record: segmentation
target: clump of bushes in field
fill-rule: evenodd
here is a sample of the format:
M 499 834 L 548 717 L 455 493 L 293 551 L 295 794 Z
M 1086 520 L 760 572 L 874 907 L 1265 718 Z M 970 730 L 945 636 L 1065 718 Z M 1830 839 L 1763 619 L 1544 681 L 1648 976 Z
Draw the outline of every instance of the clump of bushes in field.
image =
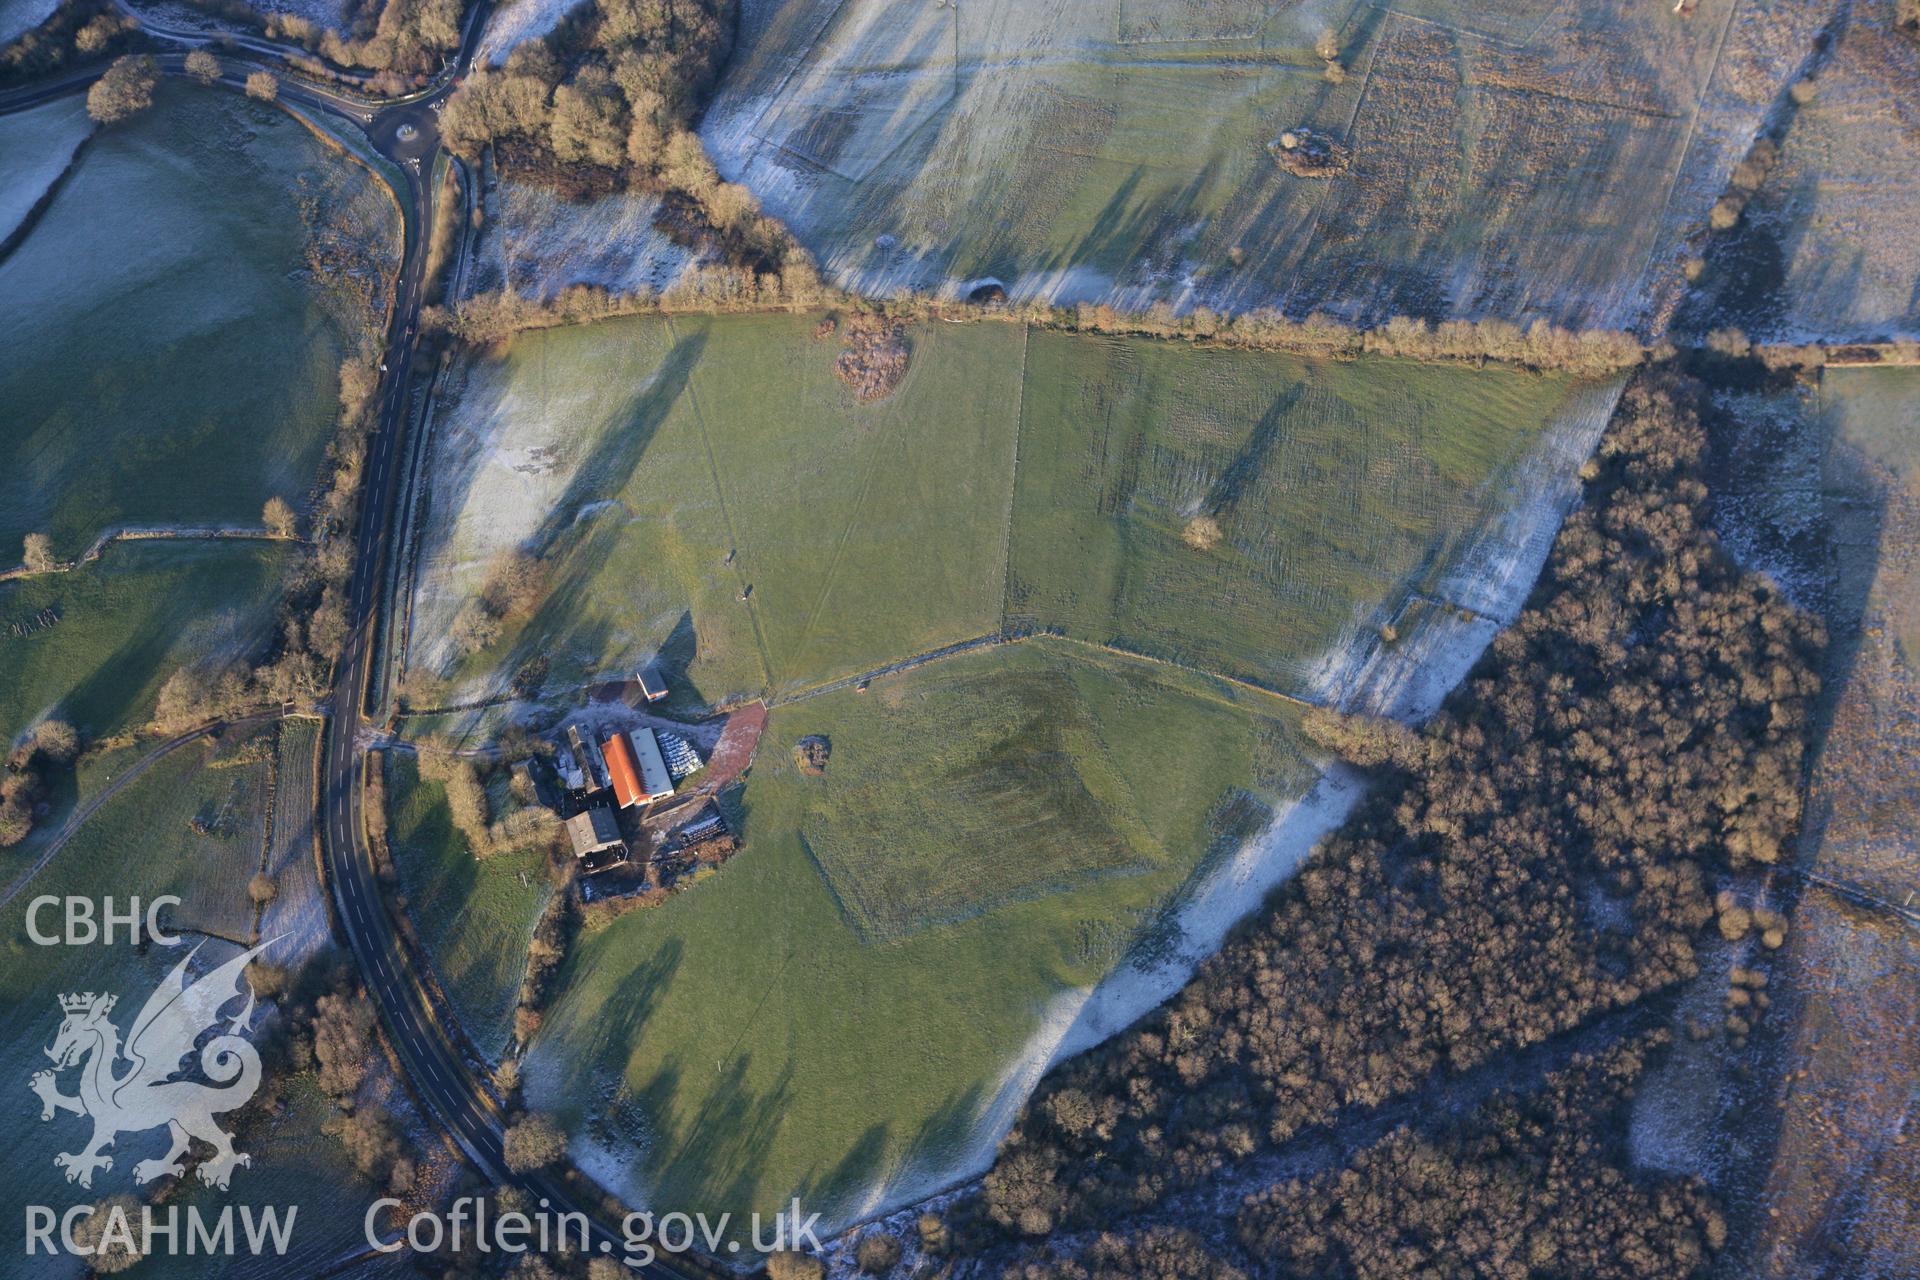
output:
M 451 628 L 451 638 L 456 651 L 463 656 L 485 650 L 497 642 L 506 626 L 531 619 L 547 597 L 548 583 L 545 567 L 538 558 L 522 549 L 503 552 L 491 565 L 480 593 L 464 607 Z
M 419 778 L 444 788 L 451 820 L 475 858 L 483 858 L 536 841 L 551 844 L 559 834 L 558 823 L 552 812 L 530 799 L 515 802 L 497 818 L 493 818 L 483 774 L 473 759 L 456 755 L 441 744 L 425 743 L 417 758 Z
M 1138 1028 L 1056 1071 L 1030 1102 L 984 1181 L 983 1211 L 1002 1231 L 1027 1235 L 1082 1228 L 1149 1207 L 1229 1163 L 1337 1115 L 1408 1094 L 1439 1072 L 1461 1072 L 1635 1002 L 1697 974 L 1695 947 L 1716 916 L 1708 879 L 1776 863 L 1801 820 L 1800 781 L 1824 636 L 1818 623 L 1732 561 L 1709 528 L 1700 386 L 1663 369 L 1644 372 L 1628 390 L 1586 474 L 1585 503 L 1567 520 L 1525 613 L 1498 637 L 1455 698 L 1421 730 L 1320 716 L 1307 725 L 1326 746 L 1376 775 L 1378 785 L 1246 932 Z M 1582 1212 L 1635 1215 L 1624 1188 L 1594 1187 L 1612 1200 L 1577 1202 Z M 1584 908 L 1598 897 L 1623 903 L 1630 926 L 1609 925 Z
M 807 735 L 797 741 L 791 751 L 797 770 L 808 776 L 821 776 L 825 773 L 831 754 L 831 745 L 828 739 L 819 735 Z
M 1746 208 L 1778 161 L 1780 153 L 1779 143 L 1771 137 L 1763 135 L 1755 141 L 1744 158 L 1731 174 L 1727 188 L 1711 209 L 1708 224 L 1716 232 L 1729 230 L 1738 224 Z
M 417 1160 L 385 1109 L 369 1096 L 378 1090 L 365 1088 L 371 1068 L 380 1060 L 376 1010 L 346 963 L 308 965 L 294 976 L 256 961 L 248 976 L 260 996 L 280 996 L 284 1018 L 269 1024 L 276 1032 L 263 1048 L 267 1084 L 256 1104 L 272 1108 L 287 1076 L 309 1072 L 336 1108 L 322 1130 L 338 1141 L 359 1174 L 401 1196 L 414 1189 Z
M 87 110 L 92 119 L 102 124 L 116 124 L 150 108 L 159 78 L 158 66 L 151 55 L 130 55 L 119 57 L 89 89 L 87 95 Z
M 844 328 L 843 350 L 834 363 L 835 377 L 853 389 L 857 401 L 864 403 L 883 398 L 897 388 L 904 377 L 908 366 L 909 346 L 902 327 L 898 322 L 876 313 L 863 312 L 855 314 Z
M 52 770 L 70 765 L 79 754 L 79 736 L 72 726 L 61 720 L 45 720 L 33 728 L 10 752 L 0 775 L 0 849 L 18 845 L 32 830 L 39 803 L 45 794 L 48 775 Z
M 1299 129 L 1288 129 L 1269 145 L 1269 152 L 1282 169 L 1296 176 L 1311 178 L 1329 178 L 1346 171 L 1351 165 L 1351 152 L 1347 147 L 1330 138 Z M 1330 67 L 1339 65 L 1331 62 Z

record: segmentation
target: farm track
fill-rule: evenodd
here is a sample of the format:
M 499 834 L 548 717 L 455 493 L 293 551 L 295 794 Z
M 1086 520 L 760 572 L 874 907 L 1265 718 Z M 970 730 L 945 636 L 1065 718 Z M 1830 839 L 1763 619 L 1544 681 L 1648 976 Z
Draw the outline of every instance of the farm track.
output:
M 159 761 L 181 747 L 227 729 L 251 728 L 280 718 L 280 713 L 275 712 L 224 722 L 214 722 L 176 736 L 157 745 L 113 779 L 98 793 L 76 809 L 52 840 L 31 865 L 19 873 L 0 895 L 0 907 L 7 905 L 44 869 L 87 821 L 102 807 Z

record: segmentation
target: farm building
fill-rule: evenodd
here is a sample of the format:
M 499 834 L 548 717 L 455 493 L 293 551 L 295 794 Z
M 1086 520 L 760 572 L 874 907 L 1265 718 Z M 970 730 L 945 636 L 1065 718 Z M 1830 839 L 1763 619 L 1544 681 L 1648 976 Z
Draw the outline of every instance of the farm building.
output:
M 568 818 L 565 823 L 575 857 L 587 861 L 593 869 L 623 860 L 626 852 L 613 810 L 604 804 L 590 806 Z M 602 856 L 617 849 L 620 857 L 609 858 Z
M 616 800 L 622 808 L 671 797 L 675 786 L 653 730 L 644 726 L 631 735 L 616 731 L 602 745 Z
M 578 724 L 568 728 L 569 743 L 579 771 L 583 775 L 587 789 L 592 790 L 611 784 L 609 767 L 589 736 L 582 734 Z
M 657 666 L 649 665 L 638 672 L 638 682 L 644 698 L 649 702 L 655 702 L 664 699 L 668 693 L 668 685 L 664 675 Z

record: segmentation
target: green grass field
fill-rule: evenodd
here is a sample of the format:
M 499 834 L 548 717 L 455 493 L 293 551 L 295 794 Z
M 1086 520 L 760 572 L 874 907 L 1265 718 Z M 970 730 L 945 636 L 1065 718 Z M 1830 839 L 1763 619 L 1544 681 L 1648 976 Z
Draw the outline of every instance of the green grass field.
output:
M 44 715 L 63 716 L 93 739 L 140 726 L 150 716 L 159 687 L 176 666 L 224 655 L 238 655 L 263 639 L 270 628 L 289 551 L 282 545 L 239 542 L 134 542 L 114 547 L 100 560 L 75 571 L 0 583 L 0 740 L 9 741 Z M 34 629 L 35 619 L 57 615 L 52 625 Z
M 623 674 L 660 651 L 687 701 L 799 688 L 997 628 L 1024 335 L 1010 326 L 918 327 L 907 381 L 891 397 L 864 407 L 831 374 L 839 343 L 811 339 L 808 317 L 739 317 L 711 320 L 641 318 L 516 338 L 501 361 L 470 366 L 461 402 L 440 430 L 439 465 L 415 622 L 414 663 L 495 684 L 536 657 L 552 663 L 550 683 L 567 688 L 598 674 Z M 445 631 L 500 549 L 529 544 L 549 558 L 555 588 L 542 615 L 489 651 L 456 665 L 444 647 Z
M 47 532 L 62 558 L 79 554 L 103 528 L 123 524 L 257 524 L 263 500 L 277 493 L 298 504 L 317 481 L 337 414 L 337 367 L 379 317 L 341 287 L 357 270 L 397 258 L 400 220 L 389 196 L 280 109 L 168 80 L 151 112 L 99 136 L 29 237 L 0 264 L 0 348 L 7 352 L 0 383 L 0 563 L 15 564 L 24 533 Z M 352 257 L 309 258 L 314 237 L 358 246 Z
M 115 1018 L 124 1030 L 146 995 L 187 950 L 153 946 L 138 951 L 119 937 L 114 945 L 38 946 L 26 934 L 28 904 L 43 895 L 112 899 L 124 911 L 129 899 L 175 894 L 182 902 L 164 917 L 176 927 L 211 929 L 245 938 L 253 920 L 246 884 L 260 862 L 266 765 L 263 757 L 251 764 L 212 767 L 241 743 L 189 745 L 160 761 L 102 807 L 55 858 L 0 910 L 0 1004 L 18 1029 L 0 1062 L 22 1090 L 22 1103 L 0 1109 L 0 1138 L 9 1150 L 31 1155 L 13 1163 L 4 1184 L 18 1202 L 66 1205 L 88 1195 L 68 1186 L 51 1162 L 54 1152 L 78 1150 L 87 1126 L 70 1116 L 42 1125 L 37 1104 L 23 1091 L 30 1073 L 48 1064 L 39 1050 L 51 1042 L 61 1019 L 56 997 L 65 992 L 112 990 L 122 996 Z M 165 1133 L 125 1134 L 114 1149 L 116 1184 L 109 1189 L 97 1181 L 93 1196 L 130 1188 L 132 1163 L 165 1149 Z M 41 913 L 40 930 L 61 931 L 57 911 Z M 224 959 L 233 952 L 224 942 L 208 941 L 206 954 Z M 196 816 L 210 823 L 210 834 L 198 835 L 188 825 Z M 188 947 L 200 940 L 187 933 Z
M 1434 568 L 1506 497 L 1496 480 L 1529 446 L 1571 385 L 1565 378 L 1473 373 L 1404 361 L 1316 362 L 1278 354 L 1189 350 L 1147 340 L 1096 340 L 1037 332 L 1032 337 L 1014 512 L 1007 612 L 1015 625 L 1048 628 L 1303 694 L 1303 669 L 1347 631 L 1388 621 L 1409 587 Z M 1211 521 L 1200 547 L 1187 541 L 1197 521 Z
M 561 1113 L 580 1139 L 642 1161 L 624 1192 L 646 1191 L 651 1203 L 771 1210 L 797 1190 L 809 1208 L 844 1217 L 870 1185 L 928 1159 L 937 1162 L 968 1141 L 1014 1052 L 1034 1034 L 1047 1001 L 1106 973 L 1212 847 L 1221 814 L 1245 793 L 1272 800 L 1293 792 L 1304 770 L 1290 711 L 1277 703 L 1236 705 L 1233 694 L 1174 672 L 1049 643 L 997 648 L 779 708 L 737 806 L 749 847 L 716 875 L 657 909 L 632 913 L 577 942 L 529 1064 L 534 1101 Z M 982 778 L 1046 792 L 1089 778 L 1103 811 L 1044 816 L 1035 830 L 982 831 Z M 1074 731 L 1053 738 L 1026 725 L 1014 697 L 1032 689 L 1076 718 Z M 1062 842 L 1085 837 L 1071 823 L 1101 829 L 1128 873 L 1102 876 Z M 802 776 L 787 751 L 802 734 L 825 734 L 834 746 L 824 777 Z M 989 760 L 984 769 L 942 773 L 938 742 Z M 912 788 L 886 786 L 888 769 L 916 774 Z M 1082 756 L 1063 771 L 1061 746 Z
M 1498 482 L 1574 388 L 1566 378 L 1382 360 L 1343 363 L 1048 333 L 999 324 L 914 326 L 909 376 L 895 395 L 863 407 L 830 374 L 837 343 L 815 341 L 804 317 L 733 317 L 696 321 L 645 318 L 519 336 L 500 357 L 473 357 L 460 398 L 438 426 L 437 470 L 415 601 L 412 665 L 455 678 L 456 701 L 471 701 L 538 663 L 552 691 L 624 674 L 659 651 L 686 706 L 743 694 L 784 695 L 1001 628 L 1046 626 L 1298 692 L 1302 667 L 1356 628 L 1383 622 L 1505 495 Z M 447 637 L 497 555 L 528 546 L 547 559 L 554 588 L 540 614 L 485 651 L 460 659 Z M 1218 525 L 1218 545 L 1196 550 L 1181 537 L 1193 517 Z
M 682 708 L 740 692 L 767 696 L 774 718 L 734 809 L 747 849 L 712 879 L 578 941 L 535 1046 L 529 1074 L 535 1104 L 562 1112 L 593 1169 L 644 1201 L 771 1209 L 794 1191 L 830 1215 L 852 1215 L 881 1182 L 965 1164 L 1006 1074 L 1049 1029 L 1049 1004 L 1097 982 L 1134 949 L 1164 947 L 1163 910 L 1313 777 L 1295 731 L 1309 668 L 1389 621 L 1514 500 L 1512 469 L 1587 389 L 1561 377 L 1374 359 L 1345 363 L 1025 330 L 1013 324 L 913 325 L 910 372 L 892 397 L 859 406 L 830 373 L 839 342 L 814 340 L 812 316 L 692 320 L 640 318 L 518 336 L 503 351 L 470 355 L 437 430 L 434 486 L 415 599 L 412 662 L 453 674 L 458 695 L 494 688 L 541 660 L 554 703 L 664 648 Z M 555 589 L 534 619 L 463 662 L 448 656 L 447 630 L 495 555 L 518 546 L 544 554 Z M 1035 637 L 952 656 L 851 689 L 818 686 L 1006 626 Z M 803 733 L 832 742 L 825 776 L 803 776 L 789 755 Z
M 420 780 L 414 759 L 406 753 L 388 752 L 389 840 L 414 924 L 467 1034 L 481 1051 L 493 1055 L 504 1049 L 511 1032 L 512 1014 L 536 920 L 552 891 L 544 852 L 536 849 L 508 850 L 477 860 L 451 821 L 443 786 Z

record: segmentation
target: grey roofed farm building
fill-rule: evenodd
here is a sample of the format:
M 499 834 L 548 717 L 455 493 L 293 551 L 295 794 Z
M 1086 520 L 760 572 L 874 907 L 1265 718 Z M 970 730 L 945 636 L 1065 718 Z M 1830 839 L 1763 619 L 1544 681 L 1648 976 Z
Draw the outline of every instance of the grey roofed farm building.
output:
M 575 857 L 588 858 L 622 845 L 619 827 L 612 809 L 602 803 L 589 806 L 566 820 L 566 826 Z
M 667 696 L 669 690 L 666 678 L 657 665 L 648 665 L 638 672 L 638 679 L 641 691 L 645 699 L 650 702 L 662 700 Z

